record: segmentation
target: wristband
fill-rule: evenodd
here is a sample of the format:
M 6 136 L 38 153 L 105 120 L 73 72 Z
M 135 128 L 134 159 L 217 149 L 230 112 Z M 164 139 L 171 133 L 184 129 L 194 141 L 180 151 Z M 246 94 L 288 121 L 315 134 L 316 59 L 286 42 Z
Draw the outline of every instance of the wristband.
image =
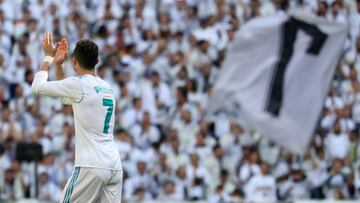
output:
M 49 56 L 45 56 L 43 62 L 48 62 L 49 64 L 53 64 L 54 60 L 54 57 Z

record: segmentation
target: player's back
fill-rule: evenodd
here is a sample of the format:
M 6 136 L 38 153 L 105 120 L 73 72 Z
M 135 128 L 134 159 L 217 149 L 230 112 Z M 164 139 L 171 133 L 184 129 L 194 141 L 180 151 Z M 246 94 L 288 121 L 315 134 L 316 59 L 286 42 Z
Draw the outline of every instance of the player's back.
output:
M 76 78 L 78 80 L 83 96 L 80 101 L 72 103 L 74 116 L 76 140 L 75 151 L 75 166 L 90 167 L 113 169 L 121 169 L 121 164 L 119 154 L 115 146 L 113 135 L 114 124 L 115 120 L 114 115 L 114 111 L 116 102 L 110 85 L 98 77 L 91 75 L 83 75 Z

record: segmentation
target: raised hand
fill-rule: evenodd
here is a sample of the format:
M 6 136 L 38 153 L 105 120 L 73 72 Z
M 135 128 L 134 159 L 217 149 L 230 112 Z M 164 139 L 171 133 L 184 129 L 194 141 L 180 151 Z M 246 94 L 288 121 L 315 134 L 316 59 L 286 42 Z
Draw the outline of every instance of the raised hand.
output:
M 58 46 L 54 57 L 56 65 L 57 64 L 62 64 L 65 60 L 67 58 L 68 52 L 68 44 L 66 39 L 62 39 Z
M 48 32 L 46 32 L 42 41 L 42 48 L 44 52 L 45 56 L 49 56 L 54 57 L 58 46 L 58 44 L 55 46 L 54 47 L 53 41 L 53 37 L 52 33 Z

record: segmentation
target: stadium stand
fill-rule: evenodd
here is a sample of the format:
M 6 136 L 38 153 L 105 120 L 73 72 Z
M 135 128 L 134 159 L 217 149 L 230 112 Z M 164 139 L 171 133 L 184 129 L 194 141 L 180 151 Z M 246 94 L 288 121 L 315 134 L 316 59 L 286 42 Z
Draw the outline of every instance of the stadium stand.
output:
M 79 39 L 91 38 L 98 44 L 101 53 L 100 64 L 97 68 L 98 76 L 111 83 L 117 99 L 115 140 L 121 156 L 124 170 L 123 201 L 137 201 L 182 202 L 196 200 L 210 202 L 238 202 L 242 200 L 256 200 L 264 202 L 269 199 L 281 201 L 304 200 L 355 200 L 360 198 L 360 146 L 359 135 L 360 113 L 360 1 L 349 0 L 123 0 L 0 0 L 0 199 L 12 202 L 26 198 L 52 202 L 58 202 L 63 188 L 73 169 L 74 153 L 74 130 L 71 106 L 65 106 L 57 98 L 35 97 L 31 94 L 31 83 L 42 59 L 41 38 L 46 31 L 54 33 L 56 42 L 66 37 L 72 50 Z M 258 16 L 283 15 L 294 7 L 331 21 L 348 25 L 348 37 L 344 46 L 342 59 L 339 64 L 330 89 L 318 127 L 309 148 L 303 156 L 296 155 L 281 148 L 257 132 L 250 132 L 222 115 L 211 119 L 206 118 L 206 107 L 212 87 L 224 60 L 227 46 L 233 41 L 237 31 L 248 21 Z M 42 144 L 43 157 L 34 176 L 34 162 L 19 162 L 16 158 L 16 145 L 23 142 Z M 74 74 L 69 59 L 65 63 L 67 77 Z M 55 72 L 53 68 L 50 72 L 50 79 L 55 80 Z M 36 182 L 38 182 L 38 196 L 36 197 Z

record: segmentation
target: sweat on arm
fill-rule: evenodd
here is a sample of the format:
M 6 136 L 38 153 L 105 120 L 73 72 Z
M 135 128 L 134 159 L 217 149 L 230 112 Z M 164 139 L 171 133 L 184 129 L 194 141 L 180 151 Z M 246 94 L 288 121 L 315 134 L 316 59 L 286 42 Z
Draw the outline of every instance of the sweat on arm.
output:
M 40 71 L 35 74 L 34 79 L 32 83 L 31 89 L 33 94 L 43 95 L 55 97 L 60 97 L 64 103 L 70 104 L 73 102 L 80 102 L 83 98 L 84 95 L 81 86 L 80 81 L 75 77 L 70 77 L 62 80 L 54 81 L 47 81 L 48 77 L 48 72 L 44 71 Z

